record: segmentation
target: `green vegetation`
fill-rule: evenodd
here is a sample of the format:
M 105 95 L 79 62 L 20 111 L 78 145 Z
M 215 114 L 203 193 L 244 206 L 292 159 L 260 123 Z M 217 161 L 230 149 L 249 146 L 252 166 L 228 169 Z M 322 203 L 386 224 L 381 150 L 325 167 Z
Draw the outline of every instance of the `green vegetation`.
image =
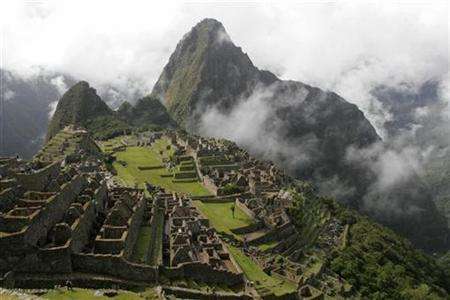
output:
M 125 151 L 116 152 L 116 160 L 113 165 L 117 172 L 119 177 L 126 185 L 131 186 L 137 185 L 143 187 L 145 182 L 160 186 L 169 191 L 184 193 L 197 196 L 201 196 L 210 195 L 210 193 L 200 182 L 173 182 L 172 173 L 165 168 L 145 170 L 139 170 L 139 166 L 158 165 L 163 164 L 162 158 L 171 156 L 171 150 L 166 150 L 167 142 L 161 141 L 150 148 L 136 147 L 127 147 Z M 119 163 L 121 161 L 127 162 L 125 166 Z M 160 151 L 164 151 L 162 157 Z
M 211 224 L 217 231 L 226 233 L 227 234 L 233 234 L 230 229 L 234 229 L 242 227 L 247 226 L 253 223 L 253 220 L 246 214 L 242 210 L 235 206 L 234 202 L 216 203 L 211 203 L 199 201 L 194 201 L 194 205 L 210 220 Z M 232 207 L 235 207 L 234 215 L 233 217 Z M 240 239 L 240 236 L 235 235 L 236 238 Z
M 157 265 L 161 263 L 162 257 L 162 250 L 164 223 L 164 209 L 157 209 L 156 212 L 154 221 L 152 223 L 152 231 L 150 239 L 150 252 L 148 255 L 148 263 L 151 265 Z
M 89 300 L 94 299 L 103 300 L 110 299 L 123 300 L 127 300 L 158 299 L 157 293 L 152 289 L 148 289 L 141 293 L 119 290 L 117 295 L 112 298 L 107 296 L 101 295 L 97 295 L 95 290 L 91 289 L 87 289 L 75 288 L 73 290 L 69 290 L 61 288 L 57 289 L 54 289 L 41 296 L 43 299 L 54 300 Z
M 71 124 L 84 127 L 89 130 L 94 136 L 98 137 L 110 134 L 117 129 L 124 129 L 124 123 L 119 120 L 115 120 L 114 113 L 100 98 L 96 93 L 95 89 L 91 88 L 87 82 L 81 81 L 70 88 L 63 96 L 58 103 L 56 110 L 49 124 L 47 136 L 48 141 L 66 126 Z
M 235 194 L 241 192 L 241 189 L 236 184 L 232 183 L 229 183 L 225 185 L 221 190 L 224 195 L 230 195 Z
M 100 150 L 96 143 L 88 136 L 77 133 L 67 130 L 61 130 L 47 142 L 40 152 L 36 154 L 35 158 L 42 160 L 62 160 L 64 157 L 72 155 L 76 153 L 77 149 L 83 149 L 85 153 L 89 153 L 96 156 L 100 154 Z
M 349 244 L 344 251 L 336 251 L 331 258 L 331 269 L 342 276 L 358 289 L 363 297 L 378 298 L 413 299 L 426 299 L 437 298 L 439 292 L 435 289 L 435 285 L 450 288 L 450 279 L 433 259 L 418 251 L 413 249 L 409 242 L 398 236 L 389 230 L 371 222 L 365 218 L 360 218 L 358 222 L 350 227 L 349 235 L 350 237 Z
M 229 249 L 234 258 L 241 268 L 249 280 L 254 282 L 256 288 L 259 293 L 264 292 L 265 289 L 267 294 L 271 292 L 278 296 L 284 294 L 292 292 L 296 290 L 296 285 L 290 281 L 284 280 L 276 276 L 270 276 L 265 273 L 252 259 L 248 257 L 237 248 L 232 246 L 228 246 Z
M 198 26 L 194 28 L 196 37 L 188 39 L 194 43 L 183 41 L 186 47 L 180 47 L 187 53 L 178 53 L 177 57 L 174 56 L 169 63 L 164 69 L 152 92 L 152 96 L 159 97 L 164 93 L 164 98 L 169 100 L 167 104 L 169 111 L 177 123 L 183 126 L 186 125 L 186 121 L 196 101 L 197 97 L 193 97 L 195 91 L 202 78 L 202 74 L 204 66 L 204 56 L 212 39 L 216 39 L 216 35 L 210 34 L 208 24 L 204 24 L 204 26 Z
M 263 251 L 268 250 L 272 248 L 278 244 L 278 241 L 275 240 L 273 241 L 261 244 L 258 245 L 258 248 Z
M 100 140 L 104 140 L 118 136 L 131 131 L 131 127 L 127 124 L 113 115 L 107 115 L 105 116 L 100 116 L 90 119 L 86 120 L 86 121 L 83 125 L 92 133 L 94 138 Z
M 227 234 L 232 234 L 238 239 L 242 239 L 241 237 L 232 233 L 231 230 L 252 224 L 252 219 L 245 214 L 242 210 L 235 206 L 234 202 L 216 203 L 210 203 L 198 201 L 194 201 L 194 205 L 210 220 L 211 224 L 217 231 L 226 233 Z M 294 291 L 296 289 L 296 285 L 290 282 L 274 276 L 267 275 L 252 259 L 248 257 L 237 248 L 229 245 L 230 251 L 236 261 L 242 269 L 248 279 L 254 282 L 258 293 L 267 294 L 273 293 L 277 295 L 280 295 Z M 234 206 L 234 218 L 232 209 Z
M 134 126 L 140 128 L 157 130 L 166 127 L 176 127 L 176 124 L 167 112 L 166 108 L 162 104 L 157 98 L 149 96 L 139 99 L 134 107 L 127 102 L 125 102 L 119 107 L 118 114 L 121 119 Z
M 294 205 L 289 212 L 303 242 L 311 253 L 316 248 L 318 237 L 323 228 L 324 220 L 331 216 L 338 219 L 344 224 L 349 225 L 345 247 L 339 246 L 332 249 L 330 253 L 325 256 L 315 252 L 319 260 L 323 260 L 324 265 L 328 267 L 347 281 L 363 298 L 380 299 L 430 299 L 445 298 L 450 288 L 450 276 L 443 266 L 438 265 L 435 259 L 413 248 L 410 242 L 386 228 L 371 221 L 367 218 L 341 206 L 331 199 L 312 196 L 294 192 Z M 447 291 L 441 289 L 446 287 Z
M 131 259 L 133 261 L 141 263 L 146 263 L 147 261 L 147 256 L 149 251 L 151 235 L 152 231 L 150 226 L 141 226 L 134 250 Z
M 168 127 L 176 128 L 176 124 L 171 118 L 162 104 L 155 98 L 149 97 L 145 97 L 137 101 L 135 108 L 126 102 L 120 107 L 117 113 L 111 110 L 100 98 L 96 93 L 95 89 L 91 88 L 87 82 L 81 81 L 69 89 L 60 100 L 48 128 L 47 141 L 51 138 L 67 125 L 71 124 L 83 127 L 91 132 L 94 138 L 98 140 L 104 140 L 108 139 L 131 132 L 132 128 L 159 130 Z

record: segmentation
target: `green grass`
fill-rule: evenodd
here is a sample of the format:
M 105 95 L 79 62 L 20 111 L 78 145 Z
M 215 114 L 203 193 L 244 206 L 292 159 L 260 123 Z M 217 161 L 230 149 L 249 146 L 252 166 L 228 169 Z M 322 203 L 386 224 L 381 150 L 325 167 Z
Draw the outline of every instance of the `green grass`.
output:
M 275 276 L 270 276 L 263 271 L 253 260 L 245 255 L 242 251 L 235 247 L 229 245 L 228 247 L 233 257 L 239 265 L 249 280 L 254 282 L 256 289 L 264 288 L 269 290 L 278 296 L 295 291 L 296 289 L 296 285 L 290 281 L 284 280 L 279 277 Z
M 69 290 L 65 289 L 55 289 L 51 290 L 47 293 L 41 296 L 43 299 L 54 300 L 87 300 L 96 299 L 101 300 L 114 299 L 118 300 L 151 299 L 158 299 L 157 294 L 152 290 L 147 291 L 142 294 L 126 291 L 120 290 L 117 296 L 114 297 L 100 296 L 95 295 L 95 290 L 91 289 L 87 289 L 75 288 L 73 290 Z
M 152 229 L 152 233 L 150 239 L 150 252 L 148 256 L 148 263 L 151 265 L 157 265 L 161 263 L 162 257 L 162 244 L 164 225 L 164 209 L 157 209 L 155 215 L 155 219 L 152 223 L 153 228 Z
M 228 234 L 232 234 L 239 239 L 240 237 L 232 233 L 230 229 L 234 229 L 242 227 L 247 226 L 253 223 L 252 219 L 240 209 L 237 207 L 235 207 L 235 215 L 233 218 L 231 207 L 235 206 L 234 202 L 216 203 L 208 203 L 197 200 L 193 201 L 195 206 L 210 220 L 212 226 L 216 228 L 216 230 L 224 232 Z
M 136 244 L 131 259 L 133 261 L 141 263 L 146 263 L 147 258 L 147 254 L 149 250 L 151 235 L 151 227 L 149 226 L 141 226 Z
M 233 234 L 236 238 L 241 239 L 241 237 L 232 233 L 230 230 L 252 224 L 252 219 L 236 206 L 235 211 L 235 217 L 233 217 L 231 207 L 234 206 L 234 202 L 218 203 L 209 203 L 196 200 L 194 204 L 210 221 L 212 226 L 218 231 L 224 232 L 228 234 Z M 229 249 L 234 258 L 245 274 L 248 279 L 254 282 L 258 287 L 267 289 L 277 295 L 280 295 L 294 291 L 297 287 L 294 283 L 272 276 L 267 275 L 253 260 L 245 255 L 242 251 L 235 247 L 228 245 Z
M 258 248 L 263 251 L 267 250 L 272 248 L 278 244 L 278 241 L 273 241 L 271 242 L 265 243 L 258 245 Z
M 157 141 L 151 148 L 137 147 L 129 147 L 124 151 L 116 153 L 117 159 L 113 164 L 118 173 L 118 177 L 122 180 L 125 185 L 133 186 L 137 183 L 142 188 L 145 182 L 146 182 L 163 187 L 168 191 L 186 193 L 195 196 L 201 196 L 210 195 L 210 193 L 200 182 L 173 182 L 173 177 L 161 177 L 161 175 L 168 175 L 172 174 L 165 168 L 148 170 L 139 170 L 137 166 L 160 165 L 163 163 L 159 151 L 161 150 L 165 151 L 163 157 L 167 156 L 170 151 L 165 150 L 165 143 Z M 117 162 L 118 161 L 126 161 L 127 165 L 123 166 Z

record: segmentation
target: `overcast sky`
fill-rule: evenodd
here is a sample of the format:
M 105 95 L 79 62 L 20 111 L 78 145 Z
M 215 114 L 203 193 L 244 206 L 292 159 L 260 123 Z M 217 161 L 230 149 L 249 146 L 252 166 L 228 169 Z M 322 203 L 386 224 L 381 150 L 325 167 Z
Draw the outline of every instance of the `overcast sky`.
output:
M 337 92 L 367 112 L 370 88 L 378 84 L 397 85 L 403 82 L 411 83 L 411 89 L 425 80 L 448 77 L 449 37 L 448 1 L 318 1 L 314 0 L 281 2 L 199 1 L 188 2 L 176 1 L 61 1 L 16 1 L 0 0 L 1 44 L 4 67 L 26 74 L 35 66 L 43 66 L 51 70 L 68 73 L 89 81 L 94 85 L 108 83 L 121 87 L 132 85 L 143 92 L 150 91 L 171 53 L 184 33 L 206 16 L 215 18 L 222 22 L 234 42 L 246 52 L 258 67 L 270 70 L 282 78 L 297 80 Z

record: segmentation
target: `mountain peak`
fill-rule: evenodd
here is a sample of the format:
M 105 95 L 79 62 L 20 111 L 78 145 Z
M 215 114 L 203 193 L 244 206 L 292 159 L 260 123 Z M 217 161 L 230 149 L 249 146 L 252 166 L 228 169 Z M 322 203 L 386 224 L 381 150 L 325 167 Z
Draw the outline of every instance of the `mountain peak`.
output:
M 231 39 L 225 29 L 222 23 L 214 19 L 206 18 L 201 21 L 194 26 L 188 35 L 197 34 L 208 40 L 204 40 L 211 44 L 219 45 L 224 42 L 228 42 L 232 43 Z
M 72 124 L 81 126 L 85 126 L 87 120 L 100 116 L 111 115 L 112 113 L 111 109 L 101 99 L 97 94 L 95 89 L 91 87 L 87 81 L 80 81 L 74 85 L 63 95 L 59 101 L 55 112 L 50 122 L 47 134 L 47 141 L 51 138 L 66 126 Z
M 235 47 L 230 37 L 226 31 L 222 23 L 215 19 L 207 18 L 201 21 L 194 26 L 189 32 L 185 34 L 183 38 L 180 42 L 181 48 L 188 47 L 192 45 L 196 45 L 196 48 L 202 47 L 209 48 L 219 47 L 225 44 L 229 44 L 231 46 Z
M 178 44 L 154 87 L 151 95 L 160 98 L 162 103 L 167 107 L 177 123 L 187 128 L 196 126 L 197 116 L 193 115 L 195 111 L 200 112 L 209 106 L 217 104 L 223 107 L 231 107 L 237 97 L 249 89 L 249 85 L 254 86 L 258 82 L 270 83 L 279 80 L 269 72 L 260 72 L 253 64 L 247 54 L 244 53 L 240 47 L 235 46 L 222 24 L 214 19 L 204 19 L 195 25 L 182 39 Z

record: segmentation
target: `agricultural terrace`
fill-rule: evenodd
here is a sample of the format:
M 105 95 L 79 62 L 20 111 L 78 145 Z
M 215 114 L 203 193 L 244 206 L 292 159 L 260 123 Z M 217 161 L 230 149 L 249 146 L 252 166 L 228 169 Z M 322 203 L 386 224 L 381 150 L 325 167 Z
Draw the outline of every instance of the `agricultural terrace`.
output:
M 285 294 L 290 293 L 296 290 L 297 286 L 292 282 L 285 279 L 275 274 L 270 276 L 264 272 L 258 264 L 254 262 L 251 258 L 247 256 L 239 249 L 233 246 L 229 245 L 228 247 L 233 257 L 241 268 L 245 274 L 248 279 L 253 282 L 256 289 L 261 296 L 272 293 L 278 296 Z
M 197 178 L 195 162 L 189 156 L 179 157 L 180 163 L 168 170 L 164 164 L 173 154 L 173 150 L 168 139 L 164 138 L 157 140 L 149 147 L 139 147 L 129 146 L 124 148 L 119 137 L 102 145 L 102 149 L 106 151 L 122 146 L 122 151 L 115 151 L 116 160 L 113 165 L 117 172 L 117 177 L 126 185 L 131 186 L 138 185 L 142 187 L 146 182 L 163 187 L 168 191 L 186 193 L 195 196 L 210 195 L 209 191 L 199 182 Z M 194 204 L 210 221 L 212 226 L 219 232 L 232 235 L 237 239 L 242 241 L 244 236 L 232 233 L 232 230 L 250 225 L 254 223 L 253 219 L 245 213 L 232 202 L 218 203 L 195 200 Z M 261 296 L 270 294 L 281 295 L 292 292 L 297 288 L 295 284 L 276 275 L 267 275 L 253 259 L 245 255 L 243 251 L 236 247 L 229 245 L 230 252 L 249 280 L 253 281 L 256 289 Z M 161 260 L 163 216 L 154 219 L 155 223 L 148 227 L 142 227 L 134 253 L 133 260 L 155 264 Z M 226 165 L 226 161 L 218 161 L 207 158 L 203 163 L 220 166 Z M 274 245 L 261 245 L 269 248 Z M 234 216 L 232 208 L 234 206 Z
M 117 172 L 117 176 L 126 186 L 133 186 L 137 185 L 143 187 L 146 182 L 163 187 L 168 191 L 174 192 L 185 193 L 194 196 L 205 196 L 211 194 L 197 179 L 181 180 L 174 179 L 174 175 L 179 171 L 179 166 L 169 170 L 165 167 L 163 160 L 169 158 L 173 153 L 173 149 L 167 147 L 171 144 L 168 139 L 163 138 L 154 142 L 151 147 L 128 147 L 123 151 L 115 152 L 116 160 L 113 165 Z M 114 146 L 114 140 L 109 144 Z
M 262 270 L 260 266 L 249 257 L 244 254 L 239 248 L 228 245 L 230 252 L 245 274 L 247 278 L 255 283 L 255 287 L 259 294 L 268 294 L 272 293 L 278 296 L 295 291 L 297 285 L 276 275 L 269 276 Z M 239 208 L 234 206 L 234 202 L 214 203 L 198 201 L 194 201 L 194 205 L 209 219 L 212 226 L 218 231 L 233 235 L 237 239 L 242 240 L 243 236 L 232 233 L 231 230 L 250 225 L 253 223 L 253 220 Z M 234 217 L 233 214 L 232 207 L 234 207 Z M 274 245 L 267 245 L 268 248 Z
M 216 203 L 204 202 L 196 200 L 197 201 L 193 201 L 194 205 L 209 219 L 211 224 L 217 231 L 222 232 L 233 235 L 238 239 L 242 239 L 242 237 L 238 235 L 232 233 L 231 230 L 234 229 L 250 225 L 253 223 L 253 220 L 238 207 L 235 207 L 234 202 Z M 232 211 L 232 207 L 234 207 L 234 217 Z

